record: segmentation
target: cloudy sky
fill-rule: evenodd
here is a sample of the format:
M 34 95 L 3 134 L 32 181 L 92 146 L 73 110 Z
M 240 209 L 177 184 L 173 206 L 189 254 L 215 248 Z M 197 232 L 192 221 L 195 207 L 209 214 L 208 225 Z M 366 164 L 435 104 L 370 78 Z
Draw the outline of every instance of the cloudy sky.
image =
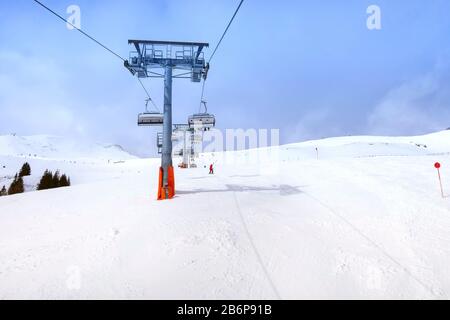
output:
M 206 88 L 206 96 L 210 110 L 216 115 L 219 128 L 279 128 L 282 143 L 339 135 L 360 134 L 404 135 L 425 133 L 450 127 L 450 0 L 321 0 L 286 0 L 282 1 L 246 0 L 222 45 L 214 58 Z M 145 93 L 119 59 L 75 31 L 69 31 L 65 24 L 30 0 L 0 1 L 0 134 L 16 133 L 21 135 L 42 134 L 64 135 L 120 144 L 130 151 L 140 155 L 154 155 L 155 129 L 136 127 L 136 115 L 144 109 Z M 212 48 L 205 52 L 208 58 L 238 4 L 239 0 L 70 0 L 41 0 L 66 18 L 68 5 L 76 4 L 81 8 L 81 28 L 126 58 L 132 49 L 126 41 L 131 38 L 209 42 Z M 186 80 L 174 80 L 174 123 L 185 122 L 188 115 L 198 110 L 201 86 Z M 368 6 L 373 4 L 381 8 L 382 29 L 369 31 L 366 25 Z M 159 79 L 144 80 L 155 102 L 162 107 L 163 82 Z

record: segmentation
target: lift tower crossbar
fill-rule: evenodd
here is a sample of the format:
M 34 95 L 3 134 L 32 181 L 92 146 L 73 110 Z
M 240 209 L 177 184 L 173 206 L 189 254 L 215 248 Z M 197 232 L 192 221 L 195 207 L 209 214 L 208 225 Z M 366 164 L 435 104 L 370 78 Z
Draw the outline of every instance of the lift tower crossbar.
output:
M 164 112 L 162 143 L 162 155 L 158 186 L 158 200 L 171 199 L 175 194 L 175 187 L 172 157 L 172 82 L 173 78 L 190 78 L 192 82 L 200 82 L 202 78 L 206 79 L 207 73 L 209 67 L 204 58 L 203 49 L 209 47 L 209 43 L 191 42 L 161 41 L 144 40 L 129 40 L 128 43 L 134 46 L 136 50 L 131 52 L 128 60 L 124 61 L 124 66 L 131 72 L 133 76 L 136 75 L 140 78 L 164 78 Z M 173 73 L 180 69 L 181 73 L 175 74 Z

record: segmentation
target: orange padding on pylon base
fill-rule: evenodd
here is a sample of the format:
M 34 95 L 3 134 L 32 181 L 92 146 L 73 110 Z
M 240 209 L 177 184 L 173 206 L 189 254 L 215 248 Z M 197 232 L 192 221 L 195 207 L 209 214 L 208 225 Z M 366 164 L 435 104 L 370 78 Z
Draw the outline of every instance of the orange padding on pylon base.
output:
M 163 183 L 163 169 L 164 168 L 160 167 L 159 172 L 158 189 L 158 195 L 157 199 L 159 200 L 163 200 L 165 197 L 165 195 L 164 190 L 162 185 Z
M 168 179 L 169 195 L 169 199 L 174 197 L 175 193 L 175 183 L 174 170 L 173 166 L 169 166 L 168 169 Z
M 159 173 L 158 194 L 158 200 L 165 200 L 166 198 L 166 187 L 167 189 L 167 199 L 170 199 L 174 197 L 175 193 L 175 185 L 174 170 L 173 166 L 169 166 L 168 169 L 168 185 L 165 187 L 163 184 L 163 179 L 164 171 L 162 167 L 160 167 Z

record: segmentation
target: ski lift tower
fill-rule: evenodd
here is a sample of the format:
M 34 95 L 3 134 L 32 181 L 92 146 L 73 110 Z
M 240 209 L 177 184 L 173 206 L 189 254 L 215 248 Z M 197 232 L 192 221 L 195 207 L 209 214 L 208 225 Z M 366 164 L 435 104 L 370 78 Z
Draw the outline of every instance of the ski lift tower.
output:
M 209 47 L 209 43 L 142 40 L 129 40 L 128 43 L 135 46 L 136 51 L 131 51 L 129 59 L 124 62 L 125 67 L 134 75 L 136 75 L 140 78 L 164 78 L 164 97 L 162 154 L 161 165 L 159 173 L 158 196 L 158 200 L 169 199 L 175 195 L 175 187 L 173 166 L 172 159 L 172 82 L 173 78 L 184 78 L 191 79 L 192 82 L 200 82 L 202 78 L 206 79 L 209 67 L 204 58 L 203 49 Z M 178 70 L 178 74 L 172 73 Z

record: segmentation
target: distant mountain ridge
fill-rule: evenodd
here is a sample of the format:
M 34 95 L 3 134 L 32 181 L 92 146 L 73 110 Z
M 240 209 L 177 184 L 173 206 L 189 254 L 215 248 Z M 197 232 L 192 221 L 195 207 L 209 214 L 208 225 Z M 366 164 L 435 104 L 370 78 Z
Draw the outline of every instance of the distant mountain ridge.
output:
M 138 158 L 125 150 L 122 146 L 115 144 L 98 143 L 80 139 L 70 138 L 59 136 L 43 135 L 22 136 L 11 134 L 9 135 L 0 135 L 0 155 L 7 156 L 28 157 L 54 159 L 79 159 L 83 158 L 87 159 L 118 160 L 125 160 Z

